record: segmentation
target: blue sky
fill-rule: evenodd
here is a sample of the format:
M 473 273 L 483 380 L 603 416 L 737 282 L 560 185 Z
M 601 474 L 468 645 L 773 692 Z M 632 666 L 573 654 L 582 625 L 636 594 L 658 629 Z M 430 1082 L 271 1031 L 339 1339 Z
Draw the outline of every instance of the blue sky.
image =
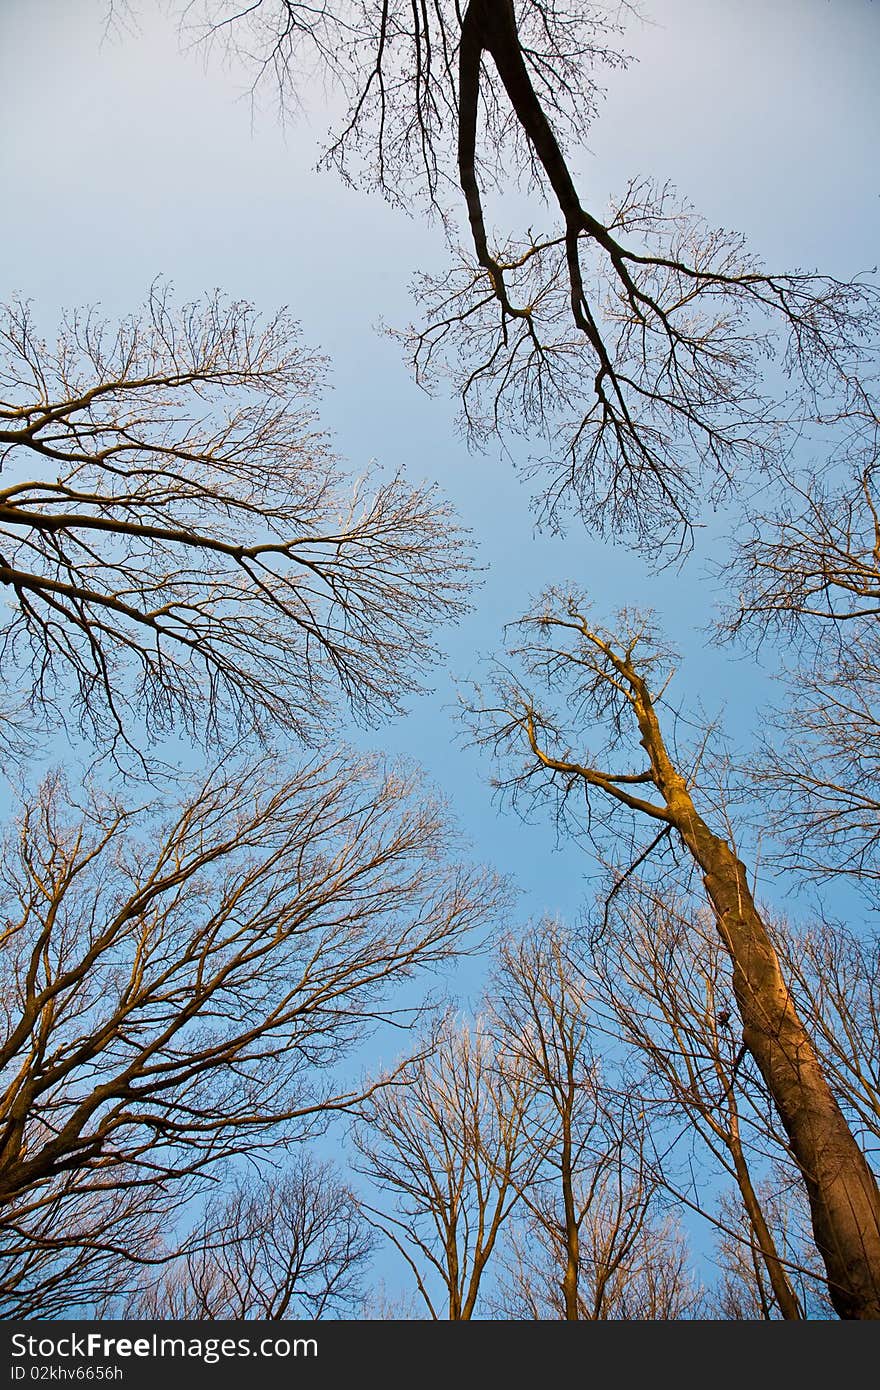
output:
M 268 311 L 286 303 L 302 323 L 305 341 L 329 355 L 332 371 L 321 417 L 355 473 L 375 459 L 392 471 L 402 465 L 414 480 L 437 480 L 474 532 L 485 574 L 472 614 L 444 643 L 448 659 L 406 719 L 357 740 L 418 758 L 443 793 L 477 852 L 522 888 L 521 915 L 577 915 L 590 866 L 574 853 L 558 853 L 550 827 L 525 827 L 493 807 L 482 757 L 458 745 L 454 680 L 478 673 L 480 656 L 498 649 L 502 624 L 518 616 L 546 583 L 573 579 L 593 590 L 605 611 L 632 602 L 657 606 L 670 637 L 685 654 L 679 690 L 724 718 L 742 743 L 769 688 L 756 668 L 703 642 L 713 594 L 699 546 L 685 571 L 655 574 L 623 549 L 591 541 L 575 523 L 564 538 L 535 534 L 526 488 L 495 455 L 470 456 L 455 428 L 453 402 L 428 398 L 413 385 L 396 345 L 375 331 L 379 320 L 403 326 L 413 314 L 406 287 L 414 271 L 444 264 L 440 231 L 313 170 L 324 123 L 321 91 L 307 92 L 303 117 L 282 130 L 270 105 L 252 112 L 242 68 L 180 49 L 174 18 L 151 0 L 143 0 L 137 28 L 105 34 L 105 0 L 4 0 L 0 14 L 0 182 L 5 191 L 3 295 L 18 291 L 34 300 L 39 322 L 50 331 L 62 306 L 99 302 L 110 317 L 135 310 L 155 276 L 168 277 L 184 300 L 217 286 Z M 647 23 L 631 25 L 625 43 L 638 60 L 627 70 L 607 74 L 608 96 L 587 148 L 576 157 L 586 195 L 599 207 L 634 174 L 671 180 L 709 221 L 739 230 L 772 268 L 815 267 L 843 278 L 876 265 L 880 224 L 876 56 L 880 49 L 880 6 L 864 0 L 647 0 Z

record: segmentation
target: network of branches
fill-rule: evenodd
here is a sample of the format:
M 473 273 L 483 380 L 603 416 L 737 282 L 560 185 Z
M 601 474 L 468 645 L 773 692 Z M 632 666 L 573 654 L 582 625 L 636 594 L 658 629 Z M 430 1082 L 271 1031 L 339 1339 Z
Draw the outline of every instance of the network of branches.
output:
M 285 310 L 268 317 L 218 292 L 183 306 L 157 281 L 140 313 L 111 326 L 95 309 L 71 310 L 50 346 L 28 302 L 11 301 L 0 322 L 0 582 L 9 601 L 0 625 L 6 715 L 0 737 L 12 754 L 59 726 L 115 762 L 116 789 L 56 772 L 23 793 L 4 842 L 0 888 L 0 1311 L 5 1315 L 245 1320 L 363 1315 L 574 1320 L 880 1318 L 880 1002 L 875 934 L 819 913 L 807 924 L 786 921 L 761 900 L 748 818 L 774 841 L 770 862 L 798 882 L 851 880 L 875 905 L 880 868 L 877 287 L 868 277 L 768 270 L 737 233 L 711 227 L 668 184 L 632 179 L 606 212 L 586 203 L 577 156 L 601 104 L 603 75 L 625 64 L 623 19 L 570 0 L 470 0 L 465 4 L 351 0 L 189 0 L 181 20 L 196 42 L 227 45 L 292 116 L 318 78 L 337 117 L 321 160 L 341 176 L 442 222 L 453 264 L 416 280 L 420 319 L 400 336 L 419 383 L 452 382 L 472 444 L 498 437 L 517 461 L 523 436 L 540 519 L 561 528 L 568 512 L 659 557 L 686 549 L 705 506 L 738 495 L 740 527 L 718 570 L 731 595 L 715 634 L 783 657 L 789 702 L 768 721 L 750 764 L 732 768 L 720 728 L 678 700 L 679 660 L 648 610 L 629 606 L 604 623 L 578 585 L 549 587 L 508 632 L 507 650 L 466 710 L 503 800 L 587 849 L 600 885 L 574 930 L 551 918 L 517 927 L 508 889 L 490 870 L 467 867 L 446 811 L 415 771 L 341 746 L 339 723 L 400 714 L 439 654 L 439 630 L 465 613 L 474 562 L 467 533 L 434 487 L 376 473 L 353 480 L 334 455 L 316 414 L 325 368 Z M 427 992 L 424 975 L 492 943 L 484 990 L 469 1012 Z M 147 756 L 166 737 L 213 746 L 211 766 L 184 786 Z M 366 1274 L 381 1243 L 397 1253 L 415 1303 L 384 1306 Z M 711 1285 L 695 1273 L 682 1213 L 710 1223 L 719 1275 Z M 317 1157 L 314 1142 L 338 1122 L 351 1124 L 352 1171 Z M 355 1049 L 396 1029 L 403 1051 L 354 1076 Z M 532 199 L 527 228 L 510 228 L 502 195 L 515 181 Z
M 471 559 L 466 536 L 433 486 L 409 484 L 402 478 L 347 480 L 316 423 L 315 402 L 324 376 L 322 360 L 301 346 L 297 326 L 285 312 L 262 321 L 250 305 L 215 295 L 177 309 L 167 286 L 155 285 L 141 315 L 111 327 L 92 310 L 68 315 L 55 347 L 39 338 L 29 305 L 13 302 L 3 317 L 0 419 L 0 579 L 12 601 L 0 625 L 0 653 L 10 703 L 18 693 L 31 717 L 72 723 L 105 749 L 132 747 L 135 719 L 145 724 L 147 738 L 173 730 L 212 738 L 232 732 L 270 734 L 280 726 L 309 741 L 338 720 L 340 697 L 365 720 L 399 710 L 436 652 L 436 629 L 464 612 Z
M 792 425 L 845 423 L 849 439 L 877 429 L 871 398 L 876 379 L 877 288 L 866 278 L 845 281 L 799 269 L 766 270 L 737 233 L 711 227 L 668 186 L 634 178 L 606 210 L 584 204 L 575 157 L 602 99 L 597 75 L 626 60 L 616 46 L 622 27 L 601 7 L 551 0 L 470 0 L 468 4 L 411 5 L 391 0 L 375 5 L 343 0 L 316 8 L 291 0 L 259 0 L 243 8 L 231 0 L 202 0 L 184 7 L 185 22 L 203 41 L 225 41 L 251 68 L 255 85 L 274 84 L 282 106 L 294 107 L 305 77 L 321 76 L 345 106 L 322 162 L 408 208 L 417 197 L 444 217 L 454 256 L 451 266 L 415 281 L 423 318 L 402 334 L 417 380 L 428 387 L 447 377 L 461 399 L 464 425 L 471 440 L 520 435 L 545 445 L 528 466 L 540 515 L 557 526 L 572 508 L 594 528 L 631 538 L 652 552 L 689 545 L 691 527 L 706 506 L 782 456 Z M 527 230 L 490 232 L 488 198 L 494 188 L 519 175 L 534 196 L 536 216 Z M 777 357 L 775 381 L 766 368 Z
M 78 793 L 56 775 L 25 806 L 5 846 L 3 880 L 0 1190 L 5 1230 L 0 1256 L 7 1307 L 20 1310 L 70 1279 L 69 1253 L 128 1250 L 132 1259 L 153 1259 L 152 1212 L 171 1212 L 240 1154 L 252 1163 L 324 1129 L 331 1115 L 352 1109 L 365 1087 L 341 1081 L 341 1061 L 381 1023 L 412 1027 L 425 991 L 398 998 L 403 983 L 465 948 L 476 930 L 486 931 L 504 898 L 493 875 L 456 864 L 454 832 L 415 774 L 349 755 L 332 755 L 287 771 L 270 759 L 222 764 L 176 805 L 127 804 L 98 791 Z M 125 1225 L 133 1221 L 136 1240 L 125 1242 Z

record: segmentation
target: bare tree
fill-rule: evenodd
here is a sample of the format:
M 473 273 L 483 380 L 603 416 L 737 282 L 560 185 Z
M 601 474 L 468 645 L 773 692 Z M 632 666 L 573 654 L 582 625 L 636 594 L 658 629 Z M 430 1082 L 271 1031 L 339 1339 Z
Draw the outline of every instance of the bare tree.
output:
M 0 1316 L 4 1319 L 49 1319 L 90 1315 L 105 1317 L 128 1296 L 139 1274 L 152 1265 L 159 1271 L 167 1258 L 163 1237 L 175 1221 L 181 1204 L 172 1184 L 155 1184 L 150 1190 L 137 1183 L 137 1173 L 127 1174 L 121 1157 L 116 1169 L 115 1186 L 92 1183 L 89 1191 L 76 1191 L 77 1177 L 65 1175 L 55 1180 L 53 1192 L 36 1208 L 26 1203 L 5 1205 L 0 1216 Z M 135 1185 L 125 1187 L 129 1175 Z
M 449 861 L 455 842 L 442 810 L 412 773 L 353 756 L 336 754 L 283 775 L 268 757 L 243 769 L 227 762 L 206 777 L 181 805 L 127 806 L 95 790 L 78 802 L 57 776 L 26 804 L 5 845 L 2 876 L 3 977 L 0 1055 L 0 1195 L 6 1252 L 45 1247 L 47 1233 L 69 1246 L 119 1249 L 109 1216 L 137 1196 L 172 1211 L 238 1153 L 256 1159 L 325 1126 L 331 1113 L 351 1108 L 366 1088 L 343 1081 L 339 1069 L 348 1050 L 384 1021 L 414 1022 L 420 996 L 394 1005 L 393 986 L 466 946 L 470 929 L 485 927 L 500 904 L 498 883 Z M 30 1298 L 28 1264 L 0 1255 L 12 1300 Z
M 501 945 L 496 973 L 489 987 L 488 1012 L 502 1050 L 511 1056 L 534 1092 L 524 1127 L 524 1142 L 533 1148 L 537 1162 L 534 1181 L 522 1194 L 534 1222 L 564 1253 L 561 1263 L 561 1285 L 566 1318 L 579 1318 L 580 1230 L 592 1203 L 592 1184 L 588 1176 L 586 1192 L 581 1181 L 585 1170 L 593 1175 L 607 1157 L 599 1095 L 598 1070 L 591 1051 L 589 1001 L 582 977 L 573 960 L 559 924 L 545 922 L 533 927 L 521 938 L 508 938 Z
M 582 1227 L 577 1317 L 583 1320 L 672 1320 L 700 1317 L 705 1307 L 703 1291 L 692 1275 L 688 1245 L 674 1219 L 649 1216 L 634 1180 L 616 1186 L 606 1173 Z M 516 1320 L 550 1320 L 570 1317 L 561 1296 L 558 1276 L 560 1251 L 545 1222 L 528 1219 L 515 1227 L 504 1252 L 499 1280 L 501 1291 L 496 1303 L 500 1316 Z
M 133 714 L 144 717 L 149 735 L 174 727 L 215 735 L 224 725 L 266 733 L 280 725 L 307 739 L 332 719 L 341 692 L 364 719 L 394 710 L 417 685 L 416 673 L 435 655 L 435 629 L 462 613 L 470 561 L 465 538 L 432 488 L 408 486 L 399 476 L 373 485 L 347 482 L 318 430 L 313 406 L 322 376 L 322 360 L 300 347 L 296 326 L 284 312 L 262 322 L 249 305 L 213 296 L 175 310 L 168 287 L 154 286 L 142 316 L 111 327 L 90 311 L 68 315 L 55 348 L 40 339 L 27 304 L 10 304 L 0 326 L 0 460 L 8 479 L 0 491 L 0 577 L 11 603 L 0 623 L 0 646 L 9 700 L 16 690 L 34 712 L 72 721 L 107 748 L 131 744 Z
M 783 924 L 778 931 L 780 946 L 802 1013 L 807 1017 L 826 1072 L 851 1123 L 875 1157 L 880 1153 L 880 943 L 876 931 L 862 930 L 838 922 L 818 921 L 805 931 L 797 932 Z
M 523 1127 L 522 1144 L 535 1154 L 534 1174 L 522 1191 L 523 1213 L 508 1249 L 501 1307 L 507 1315 L 580 1319 L 675 1317 L 694 1303 L 695 1293 L 686 1272 L 683 1244 L 657 1217 L 658 1184 L 644 1158 L 644 1118 L 606 1082 L 593 1048 L 595 993 L 578 961 L 573 941 L 558 922 L 541 922 L 519 937 L 507 937 L 500 947 L 497 969 L 489 985 L 487 1008 L 503 1054 L 510 1055 L 533 1091 Z
M 838 656 L 856 633 L 873 634 L 880 611 L 880 517 L 877 510 L 875 467 L 869 465 L 848 476 L 826 469 L 803 479 L 789 469 L 775 507 L 761 512 L 752 507 L 745 517 L 727 573 L 731 587 L 739 590 L 739 602 L 726 613 L 723 630 L 730 635 L 743 634 L 759 641 L 770 631 L 794 638 L 800 646 L 830 645 Z
M 721 1272 L 720 1283 L 713 1292 L 709 1315 L 732 1320 L 771 1320 L 780 1316 L 778 1301 L 767 1278 L 768 1268 L 756 1248 L 753 1228 L 738 1193 L 726 1192 L 720 1197 L 716 1244 L 717 1258 Z M 790 1172 L 772 1173 L 756 1184 L 756 1196 L 769 1224 L 775 1231 L 789 1277 L 805 1318 L 826 1320 L 835 1316 L 812 1239 L 801 1186 L 792 1181 Z
M 169 1319 L 247 1320 L 312 1319 L 350 1315 L 359 1305 L 364 1267 L 373 1246 L 372 1234 L 359 1215 L 355 1199 L 329 1164 L 300 1155 L 294 1166 L 281 1175 L 239 1180 L 230 1192 L 211 1200 L 197 1229 L 185 1240 L 185 1251 L 157 1282 L 128 1302 L 126 1316 Z
M 789 472 L 777 507 L 752 511 L 741 529 L 725 575 L 739 602 L 730 605 L 719 626 L 722 636 L 739 637 L 757 649 L 772 636 L 777 647 L 785 644 L 797 660 L 785 673 L 790 698 L 769 726 L 776 737 L 766 737 L 755 759 L 755 773 L 787 849 L 782 861 L 821 879 L 843 873 L 862 884 L 869 894 L 876 894 L 880 832 L 880 692 L 877 675 L 880 658 L 880 522 L 877 506 L 876 462 L 865 464 L 854 471 L 826 470 L 805 481 Z
M 431 1319 L 470 1320 L 474 1314 L 484 1277 L 500 1231 L 512 1212 L 535 1161 L 520 1143 L 529 1091 L 512 1066 L 501 1063 L 489 1032 L 479 1022 L 473 1029 L 450 1018 L 420 1058 L 404 1065 L 390 1085 L 390 1077 L 366 1102 L 356 1134 L 361 1170 L 390 1202 L 391 1210 L 362 1202 L 362 1209 L 407 1261 Z
M 667 879 L 662 889 L 631 879 L 615 897 L 612 908 L 594 934 L 592 955 L 597 1017 L 634 1055 L 636 1072 L 624 1082 L 651 1123 L 655 1175 L 680 1199 L 688 1201 L 711 1221 L 720 1221 L 727 1251 L 743 1240 L 747 1250 L 737 1253 L 733 1264 L 760 1270 L 755 1276 L 767 1290 L 764 1303 L 785 1319 L 798 1320 L 804 1316 L 804 1302 L 793 1287 L 793 1273 L 779 1249 L 773 1227 L 758 1191 L 771 1158 L 781 1169 L 789 1154 L 785 1136 L 774 1122 L 763 1081 L 749 1065 L 746 1047 L 734 1022 L 736 1011 L 730 959 L 710 914 L 689 894 L 675 895 Z M 719 1171 L 726 1174 L 742 1207 L 731 1235 L 732 1198 L 721 1218 L 713 1215 L 711 1198 L 706 1195 Z M 676 1150 L 683 1145 L 687 1158 L 688 1179 L 682 1184 L 672 1179 Z M 668 1131 L 679 1116 L 686 1122 L 679 1145 Z M 695 1137 L 703 1144 L 703 1162 L 692 1163 Z M 790 1181 L 798 1171 L 788 1163 Z
M 480 712 L 484 740 L 521 761 L 506 783 L 512 792 L 556 799 L 564 809 L 579 792 L 592 818 L 620 816 L 655 826 L 656 838 L 673 838 L 699 870 L 720 938 L 731 961 L 733 994 L 742 1023 L 743 1041 L 771 1096 L 806 1187 L 816 1243 L 826 1267 L 831 1299 L 841 1317 L 880 1317 L 880 1192 L 825 1074 L 813 1042 L 796 1007 L 768 926 L 757 906 L 728 826 L 719 835 L 697 807 L 699 755 L 690 766 L 681 764 L 665 740 L 658 711 L 671 674 L 645 620 L 634 614 L 622 614 L 620 634 L 608 633 L 590 620 L 580 596 L 550 591 L 521 625 L 529 637 L 517 653 L 531 682 L 542 676 L 565 695 L 567 721 L 574 717 L 581 729 L 572 735 L 516 679 L 501 675 L 497 704 Z M 581 728 L 606 732 L 603 749 L 575 753 L 571 738 L 582 741 Z
M 425 385 L 451 375 L 472 436 L 508 431 L 541 436 L 547 454 L 536 462 L 543 512 L 553 521 L 572 505 L 591 523 L 654 545 L 666 535 L 682 540 L 705 499 L 728 489 L 741 469 L 767 464 L 775 457 L 780 426 L 804 420 L 866 424 L 869 384 L 876 370 L 877 289 L 859 279 L 845 282 L 802 271 L 771 273 L 746 248 L 740 235 L 708 226 L 668 188 L 633 179 L 607 212 L 586 205 L 578 185 L 576 155 L 598 106 L 596 70 L 621 63 L 618 22 L 598 7 L 552 0 L 481 0 L 420 6 L 394 1 L 338 0 L 317 9 L 295 0 L 208 0 L 183 7 L 198 33 L 224 39 L 254 68 L 256 85 L 268 78 L 293 108 L 303 74 L 317 72 L 343 96 L 347 109 L 325 152 L 324 162 L 410 206 L 417 196 L 448 217 L 451 191 L 467 216 L 469 248 L 457 247 L 455 225 L 448 222 L 455 258 L 452 269 L 418 284 L 425 319 L 405 336 L 416 375 Z M 537 197 L 528 231 L 489 235 L 485 195 L 510 174 L 522 176 Z M 766 355 L 776 351 L 787 381 L 778 400 L 767 384 Z M 532 230 L 550 207 L 554 220 L 545 232 Z

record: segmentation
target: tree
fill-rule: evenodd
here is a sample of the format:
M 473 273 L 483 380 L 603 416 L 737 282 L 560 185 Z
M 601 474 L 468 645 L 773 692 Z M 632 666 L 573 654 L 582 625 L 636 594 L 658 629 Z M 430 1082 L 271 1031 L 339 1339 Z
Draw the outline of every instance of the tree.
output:
M 502 1317 L 585 1319 L 679 1317 L 693 1310 L 699 1298 L 686 1267 L 686 1247 L 671 1223 L 656 1219 L 658 1183 L 651 1173 L 631 1106 L 612 1108 L 613 1093 L 601 1085 L 589 1045 L 590 1021 L 584 981 L 568 951 L 560 924 L 543 923 L 503 940 L 480 1016 L 472 1028 L 449 1018 L 431 1047 L 365 1103 L 356 1138 L 364 1175 L 393 1201 L 393 1209 L 364 1204 L 364 1210 L 408 1262 L 432 1318 L 442 1315 L 432 1284 L 438 1277 L 450 1319 L 471 1319 L 483 1301 Z
M 329 1165 L 302 1156 L 280 1177 L 238 1181 L 230 1192 L 210 1201 L 198 1227 L 185 1242 L 184 1252 L 157 1283 L 144 1290 L 126 1306 L 126 1316 L 151 1319 L 268 1320 L 346 1316 L 359 1306 L 361 1280 L 373 1243 L 372 1234 L 359 1216 L 356 1201 Z
M 436 626 L 463 613 L 470 559 L 463 534 L 431 487 L 410 487 L 401 478 L 350 487 L 317 429 L 313 408 L 323 364 L 299 345 L 297 328 L 285 312 L 261 322 L 249 305 L 215 295 L 175 310 L 168 287 L 153 286 L 143 315 L 111 328 L 92 311 L 69 314 L 54 349 L 39 338 L 28 306 L 17 302 L 6 309 L 0 334 L 5 359 L 0 370 L 0 461 L 10 477 L 0 492 L 0 578 L 12 603 L 0 622 L 0 646 L 10 702 L 16 690 L 31 712 L 75 723 L 103 748 L 124 749 L 138 742 L 131 721 L 144 717 L 148 736 L 176 729 L 213 736 L 226 729 L 267 734 L 280 726 L 307 740 L 336 719 L 339 693 L 364 719 L 398 710 L 434 651 Z
M 526 1081 L 497 1052 L 490 1033 L 480 1022 L 472 1028 L 448 1018 L 435 1038 L 373 1093 L 363 1107 L 355 1138 L 362 1173 L 391 1201 L 393 1211 L 362 1202 L 362 1210 L 407 1261 L 431 1319 L 470 1320 L 474 1315 L 484 1276 L 501 1230 L 515 1206 L 536 1160 L 521 1142 L 529 1094 Z M 442 1303 L 431 1285 L 436 1277 L 442 1291 Z
M 579 1318 L 580 1233 L 595 1194 L 591 1181 L 583 1192 L 580 1180 L 585 1167 L 594 1174 L 608 1156 L 598 1092 L 597 1065 L 591 1053 L 589 1005 L 583 982 L 558 925 L 544 922 L 518 939 L 507 939 L 500 948 L 496 974 L 490 986 L 490 1016 L 502 1050 L 511 1056 L 534 1092 L 524 1128 L 524 1142 L 532 1147 L 536 1161 L 535 1179 L 522 1196 L 545 1242 L 560 1249 L 562 1302 L 567 1320 Z M 545 1168 L 551 1172 L 550 1183 L 539 1179 Z
M 0 1317 L 6 1319 L 63 1318 L 86 1312 L 98 1318 L 112 1316 L 112 1310 L 127 1298 L 137 1273 L 155 1264 L 160 1270 L 166 1257 L 163 1238 L 177 1217 L 179 1202 L 170 1187 L 147 1189 L 137 1184 L 127 1189 L 124 1157 L 119 1157 L 113 1181 L 104 1187 L 93 1181 L 90 1189 L 73 1197 L 70 1182 L 58 1181 L 37 1210 L 27 1202 L 4 1205 L 0 1222 Z
M 296 0 L 194 0 L 183 8 L 187 20 L 204 39 L 224 39 L 253 68 L 255 84 L 275 82 L 283 109 L 295 107 L 303 74 L 318 72 L 347 106 L 322 161 L 409 208 L 419 199 L 446 220 L 454 257 L 452 269 L 418 284 L 425 319 L 405 336 L 417 378 L 427 385 L 448 374 L 461 398 L 470 435 L 537 434 L 547 452 L 534 463 L 543 515 L 555 522 L 571 506 L 591 525 L 628 532 L 652 550 L 666 538 L 683 544 L 705 500 L 727 492 L 740 472 L 775 461 L 786 424 L 847 419 L 852 430 L 871 429 L 870 391 L 876 368 L 877 289 L 859 279 L 845 282 L 803 271 L 767 272 L 739 235 L 707 226 L 671 189 L 633 179 L 607 212 L 586 205 L 578 186 L 576 155 L 599 105 L 596 70 L 626 61 L 614 46 L 622 28 L 594 6 L 550 0 L 474 0 L 423 7 L 392 1 L 338 0 L 317 10 Z M 486 193 L 518 173 L 535 195 L 537 217 L 556 217 L 548 232 L 503 233 L 494 241 L 487 228 Z M 467 215 L 469 248 L 461 249 L 449 210 L 451 192 Z M 776 352 L 786 381 L 779 391 L 769 387 L 766 354 Z
M 725 571 L 730 588 L 740 596 L 719 622 L 720 634 L 758 648 L 771 637 L 794 654 L 797 663 L 785 672 L 789 704 L 778 713 L 754 760 L 768 807 L 785 846 L 784 863 L 820 880 L 844 873 L 872 895 L 878 874 L 877 849 L 880 838 L 880 703 L 877 682 L 880 603 L 880 519 L 877 508 L 875 463 L 858 456 L 847 473 L 827 468 L 805 481 L 790 472 L 785 479 L 785 492 L 774 508 L 749 511 Z
M 862 1136 L 866 1149 L 876 1155 L 880 1144 L 880 946 L 876 931 L 862 931 L 839 922 L 817 921 L 805 931 L 797 932 L 783 924 L 779 930 L 780 950 L 802 1013 L 808 1020 L 825 1069 L 853 1128 Z
M 625 1092 L 636 1095 L 650 1131 L 654 1174 L 678 1199 L 687 1201 L 722 1227 L 720 1239 L 731 1266 L 751 1269 L 762 1293 L 761 1306 L 790 1321 L 804 1318 L 804 1301 L 792 1284 L 798 1274 L 782 1256 L 760 1190 L 769 1152 L 794 1181 L 785 1138 L 769 1116 L 765 1083 L 748 1068 L 746 1047 L 732 1021 L 736 1013 L 729 954 L 718 934 L 713 917 L 688 893 L 674 894 L 667 871 L 662 888 L 631 878 L 619 890 L 593 934 L 592 957 L 596 1009 L 612 1036 L 630 1050 L 635 1071 L 624 1080 Z M 713 1168 L 727 1174 L 742 1209 L 730 1227 L 736 1201 L 729 1197 L 716 1218 L 700 1185 L 711 1186 Z M 686 1123 L 682 1136 L 690 1179 L 681 1188 L 671 1177 L 678 1144 L 668 1137 L 669 1120 L 682 1115 Z M 711 1161 L 693 1163 L 693 1140 L 698 1137 Z
M 688 1245 L 674 1219 L 651 1217 L 637 1181 L 622 1168 L 614 1176 L 606 1170 L 594 1193 L 594 1199 L 582 1225 L 577 1315 L 578 1320 L 659 1320 L 688 1319 L 701 1316 L 704 1295 L 690 1271 Z M 571 1317 L 560 1294 L 559 1275 L 560 1250 L 546 1222 L 528 1218 L 509 1236 L 499 1277 L 501 1292 L 496 1301 L 500 1316 L 515 1320 L 553 1320 Z
M 714 1292 L 710 1315 L 735 1320 L 772 1320 L 780 1315 L 778 1299 L 768 1280 L 769 1269 L 756 1247 L 753 1227 L 739 1195 L 728 1191 L 720 1197 L 716 1249 L 721 1272 L 720 1284 Z M 789 1173 L 773 1172 L 757 1184 L 756 1197 L 782 1251 L 788 1277 L 804 1317 L 826 1320 L 835 1316 L 811 1236 L 800 1185 L 792 1182 Z
M 152 1210 L 168 1215 L 239 1154 L 255 1162 L 323 1129 L 332 1115 L 352 1108 L 366 1088 L 345 1082 L 338 1071 L 347 1052 L 383 1021 L 413 1022 L 420 1009 L 417 995 L 404 1008 L 393 1000 L 393 987 L 466 946 L 469 931 L 489 924 L 503 897 L 495 879 L 449 861 L 455 842 L 442 810 L 411 772 L 336 753 L 283 774 L 268 756 L 242 767 L 227 760 L 194 787 L 182 804 L 126 805 L 94 789 L 78 800 L 57 775 L 26 803 L 4 849 L 2 883 L 4 938 L 0 1078 L 0 1200 L 4 1233 L 0 1258 L 9 1308 L 34 1306 L 44 1281 L 55 1290 L 71 1249 L 155 1256 L 148 1241 L 128 1247 L 113 1210 L 149 1224 Z
M 609 1083 L 603 1072 L 614 1067 L 610 1057 L 599 1060 L 594 1049 L 596 997 L 578 961 L 576 944 L 559 923 L 543 922 L 502 942 L 486 1005 L 503 1055 L 510 1055 L 532 1091 L 520 1142 L 534 1155 L 534 1172 L 522 1190 L 520 1229 L 509 1240 L 501 1306 L 507 1316 L 602 1320 L 613 1318 L 667 1318 L 681 1316 L 695 1303 L 695 1293 L 685 1268 L 686 1250 L 678 1233 L 657 1218 L 658 1183 L 646 1160 L 644 1115 Z
M 832 1303 L 841 1317 L 880 1317 L 880 1192 L 824 1072 L 816 1048 L 797 1009 L 770 932 L 752 894 L 747 873 L 730 835 L 717 833 L 697 807 L 699 751 L 690 766 L 678 761 L 663 735 L 658 710 L 670 678 L 666 656 L 638 614 L 621 614 L 619 634 L 612 634 L 593 623 L 580 596 L 550 591 L 520 625 L 529 636 L 517 653 L 530 681 L 542 675 L 564 695 L 569 720 L 608 733 L 604 749 L 584 756 L 573 751 L 572 737 L 561 721 L 539 706 L 532 692 L 507 674 L 500 675 L 497 704 L 478 711 L 484 741 L 522 761 L 506 782 L 512 793 L 555 799 L 564 811 L 579 791 L 591 826 L 618 813 L 659 828 L 653 844 L 670 837 L 684 850 L 700 873 L 718 932 L 732 965 L 732 990 L 743 1026 L 743 1040 L 772 1098 L 808 1195 L 815 1240 L 826 1269 Z

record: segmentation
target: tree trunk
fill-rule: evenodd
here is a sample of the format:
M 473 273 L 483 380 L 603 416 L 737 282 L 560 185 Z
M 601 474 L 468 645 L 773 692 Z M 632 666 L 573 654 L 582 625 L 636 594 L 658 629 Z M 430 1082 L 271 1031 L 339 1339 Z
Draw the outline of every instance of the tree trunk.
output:
M 633 683 L 642 744 L 650 757 L 655 784 L 665 800 L 669 818 L 702 871 L 705 890 L 715 912 L 718 930 L 733 963 L 733 987 L 743 1023 L 743 1042 L 754 1059 L 767 1086 L 789 1140 L 791 1153 L 802 1173 L 810 1205 L 814 1238 L 827 1270 L 830 1298 L 841 1319 L 880 1319 L 880 1194 L 874 1177 L 823 1074 L 820 1061 L 783 978 L 778 957 L 748 886 L 746 869 L 725 840 L 715 835 L 697 812 L 686 785 L 668 755 L 647 688 L 638 677 Z
M 576 1320 L 580 1319 L 579 1304 L 579 1234 L 574 1195 L 574 1181 L 571 1157 L 571 1098 L 569 1094 L 564 1117 L 564 1133 L 562 1159 L 562 1186 L 565 1228 L 565 1253 L 566 1261 L 562 1284 L 566 1320 Z

